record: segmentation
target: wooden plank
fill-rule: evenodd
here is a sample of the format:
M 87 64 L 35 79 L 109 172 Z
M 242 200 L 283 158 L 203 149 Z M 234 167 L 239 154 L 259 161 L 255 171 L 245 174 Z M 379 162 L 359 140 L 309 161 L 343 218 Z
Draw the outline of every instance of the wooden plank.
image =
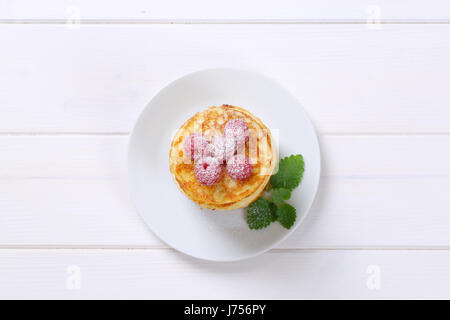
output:
M 286 299 L 317 298 L 387 299 L 400 298 L 450 298 L 450 278 L 448 274 L 450 251 L 313 251 L 271 252 L 250 260 L 226 264 L 212 263 L 195 260 L 169 250 L 0 250 L 0 298 L 78 299 L 230 299 Z
M 128 136 L 107 135 L 103 136 L 81 135 L 54 135 L 16 136 L 6 135 L 0 137 L 0 178 L 82 178 L 103 178 L 126 177 L 126 168 Z
M 0 178 L 95 178 L 126 178 L 126 164 L 128 136 L 42 135 L 35 136 L 0 136 Z M 409 135 L 405 136 L 347 135 L 321 135 L 320 139 L 322 158 L 322 176 L 378 178 L 383 177 L 405 177 L 412 178 L 446 176 L 450 176 L 450 136 L 425 136 Z
M 299 98 L 321 133 L 448 133 L 450 129 L 450 91 L 448 79 L 450 68 L 450 25 L 383 25 L 380 30 L 373 30 L 360 25 L 264 25 L 83 25 L 78 30 L 62 25 L 0 25 L 0 37 L 2 41 L 1 60 L 6 61 L 0 73 L 0 132 L 129 132 L 140 112 L 156 92 L 169 82 L 189 72 L 212 67 L 244 67 L 262 72 L 281 82 Z
M 62 20 L 78 18 L 85 19 L 112 19 L 141 20 L 145 19 L 174 21 L 179 20 L 190 22 L 203 19 L 212 20 L 223 19 L 234 20 L 250 19 L 285 20 L 356 20 L 377 19 L 402 21 L 419 20 L 434 20 L 449 19 L 449 3 L 444 0 L 414 1 L 400 0 L 396 1 L 382 0 L 343 0 L 337 1 L 327 0 L 305 1 L 283 0 L 275 2 L 267 0 L 250 0 L 246 1 L 230 0 L 226 2 L 214 2 L 203 0 L 194 0 L 187 2 L 179 0 L 156 1 L 130 0 L 126 2 L 101 0 L 79 0 L 75 1 L 63 0 L 42 0 L 38 2 L 27 0 L 4 0 L 0 5 L 0 19 L 57 19 Z
M 450 187 L 450 179 L 427 178 L 346 179 L 340 178 L 322 178 L 318 195 L 309 215 L 302 226 L 285 241 L 280 244 L 280 248 L 387 248 L 432 247 L 446 248 L 450 246 L 448 191 Z M 165 247 L 147 228 L 134 209 L 129 199 L 126 181 L 121 179 L 9 179 L 0 181 L 0 247 L 92 247 L 96 248 L 111 247 L 127 248 L 136 247 Z
M 450 174 L 448 164 L 450 160 L 450 136 L 360 136 L 324 135 L 320 137 L 323 159 L 323 175 L 317 199 L 311 213 L 303 226 L 280 246 L 284 248 L 420 246 L 450 246 L 447 192 L 450 186 Z M 129 198 L 126 177 L 126 156 L 127 136 L 38 135 L 34 136 L 0 136 L 0 143 L 0 227 L 0 246 L 80 246 L 159 247 L 164 245 L 150 233 L 133 208 Z M 379 231 L 383 230 L 383 237 L 379 237 Z

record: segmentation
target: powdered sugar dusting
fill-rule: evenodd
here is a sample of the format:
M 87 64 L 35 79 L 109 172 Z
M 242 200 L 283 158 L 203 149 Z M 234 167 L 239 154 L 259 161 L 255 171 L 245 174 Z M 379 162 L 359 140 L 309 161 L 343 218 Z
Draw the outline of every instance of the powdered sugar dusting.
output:
M 204 157 L 197 160 L 196 164 L 194 169 L 196 178 L 201 184 L 206 186 L 210 186 L 217 182 L 221 172 L 222 168 L 220 163 L 218 159 L 211 157 Z
M 191 158 L 189 159 L 194 160 L 201 158 L 205 152 L 206 149 L 209 144 L 208 140 L 203 134 L 199 133 L 193 133 L 195 134 L 191 134 L 188 138 L 187 137 L 184 143 L 184 153 L 186 154 L 187 158 Z
M 224 129 L 224 135 L 227 137 L 232 137 L 235 141 L 238 147 L 242 146 L 249 138 L 249 131 L 248 126 L 244 120 L 242 119 L 234 119 L 227 122 Z
M 226 160 L 233 156 L 236 151 L 236 145 L 235 141 L 233 137 L 220 135 L 212 138 L 211 143 L 207 146 L 205 154 L 208 156 L 218 159 L 221 164 L 225 164 Z
M 253 169 L 248 157 L 240 153 L 236 154 L 238 150 L 245 148 L 245 144 L 249 139 L 249 130 L 247 125 L 243 119 L 234 119 L 227 122 L 222 134 L 215 135 L 210 142 L 203 133 L 195 133 L 191 135 L 186 139 L 184 147 L 185 155 L 196 162 L 194 168 L 196 178 L 202 185 L 209 186 L 213 185 L 219 179 L 222 168 L 221 165 L 226 164 L 227 171 L 231 178 L 238 180 L 243 180 L 248 178 L 251 174 Z
M 249 160 L 246 156 L 239 154 L 235 155 L 229 159 L 228 159 L 226 168 L 228 173 L 230 177 L 236 180 L 242 180 L 246 179 L 251 176 L 252 170 L 252 166 L 249 161 Z

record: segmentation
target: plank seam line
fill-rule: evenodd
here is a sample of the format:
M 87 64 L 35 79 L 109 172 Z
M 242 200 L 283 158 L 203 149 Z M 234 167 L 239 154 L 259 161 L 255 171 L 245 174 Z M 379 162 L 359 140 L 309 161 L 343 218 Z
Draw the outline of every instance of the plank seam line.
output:
M 53 251 L 128 251 L 168 251 L 179 252 L 172 247 L 152 246 L 87 246 L 28 246 L 15 246 L 0 246 L 0 251 L 18 250 L 31 251 L 35 250 L 36 251 L 44 250 Z M 310 251 L 386 251 L 437 251 L 450 252 L 450 246 L 431 246 L 427 247 L 423 246 L 418 247 L 406 246 L 385 246 L 375 247 L 369 246 L 367 247 L 315 247 L 293 248 L 275 248 L 266 252 L 271 253 L 284 253 Z
M 361 25 L 368 24 L 366 19 L 191 19 L 187 18 L 185 19 L 83 19 L 79 20 L 79 24 L 86 24 L 88 25 L 99 24 L 103 25 L 108 24 L 161 24 L 168 25 L 175 24 L 179 25 L 190 24 L 240 24 L 254 24 L 258 25 L 265 24 L 278 24 L 289 25 L 302 24 L 321 25 L 319 24 L 330 25 L 352 24 Z M 434 24 L 450 24 L 450 19 L 384 19 L 376 23 L 379 24 Z M 68 24 L 67 19 L 0 19 L 0 24 L 56 24 L 60 25 L 64 24 Z M 70 24 L 73 25 L 72 21 Z
M 32 131 L 16 132 L 8 132 L 0 132 L 0 137 L 5 136 L 73 136 L 128 136 L 132 133 L 125 131 L 109 132 L 78 132 L 74 131 L 72 132 L 44 131 L 36 132 Z M 318 132 L 318 136 L 432 136 L 450 136 L 450 132 L 406 132 L 402 133 L 398 132 Z
M 41 132 L 0 132 L 0 137 L 3 136 L 129 136 L 131 132 L 119 132 L 121 131 L 115 132 L 56 132 L 58 131 L 52 132 L 47 132 L 43 131 Z
M 359 174 L 347 175 L 327 174 L 321 175 L 321 179 L 346 180 L 417 180 L 421 179 L 440 180 L 450 180 L 450 173 L 434 174 L 430 174 L 389 174 Z M 17 176 L 0 175 L 0 182 L 25 181 L 50 181 L 55 180 L 78 181 L 120 181 L 128 178 L 125 173 L 124 175 L 98 176 L 91 175 L 55 176 L 37 176 L 29 175 L 31 176 L 22 175 L 24 176 L 16 175 Z

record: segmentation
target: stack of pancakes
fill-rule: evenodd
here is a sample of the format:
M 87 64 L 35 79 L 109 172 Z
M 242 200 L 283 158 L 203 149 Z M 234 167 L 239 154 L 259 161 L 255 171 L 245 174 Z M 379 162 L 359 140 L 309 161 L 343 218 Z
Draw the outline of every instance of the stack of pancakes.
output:
M 231 210 L 246 207 L 260 196 L 267 185 L 276 165 L 277 156 L 272 135 L 270 131 L 261 121 L 245 109 L 228 105 L 223 105 L 219 107 L 211 107 L 196 114 L 182 125 L 173 138 L 169 156 L 170 170 L 179 189 L 189 198 L 197 203 L 201 207 L 216 210 Z M 211 186 L 205 186 L 199 183 L 195 175 L 193 162 L 184 153 L 184 140 L 194 133 L 203 133 L 208 139 L 222 134 L 226 123 L 233 119 L 243 119 L 249 127 L 250 139 L 246 142 L 245 155 L 249 158 L 253 168 L 250 177 L 241 181 L 232 179 L 223 169 L 217 182 Z

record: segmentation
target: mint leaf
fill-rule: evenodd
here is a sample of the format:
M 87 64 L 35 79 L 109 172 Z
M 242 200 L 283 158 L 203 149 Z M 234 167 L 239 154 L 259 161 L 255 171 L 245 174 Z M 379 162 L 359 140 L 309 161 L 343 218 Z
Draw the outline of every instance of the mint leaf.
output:
M 291 155 L 280 160 L 278 172 L 271 177 L 270 181 L 271 185 L 274 189 L 281 188 L 285 188 L 291 190 L 295 189 L 300 183 L 303 176 L 304 168 L 304 161 L 302 155 Z
M 293 225 L 296 219 L 296 209 L 292 206 L 286 203 L 282 203 L 284 204 L 280 204 L 277 208 L 277 214 L 278 220 L 282 226 L 286 228 L 286 229 L 290 229 Z
M 297 215 L 294 207 L 284 202 L 290 199 L 292 190 L 296 188 L 300 183 L 303 177 L 304 169 L 304 161 L 302 155 L 291 155 L 280 160 L 278 172 L 270 178 L 270 182 L 266 188 L 265 197 L 270 196 L 269 190 L 273 190 L 270 199 L 260 198 L 254 202 L 248 207 L 247 214 L 247 221 L 250 229 L 261 229 L 267 227 L 273 222 L 278 220 L 283 227 L 290 229 L 295 223 Z
M 275 204 L 279 204 L 284 202 L 285 200 L 289 200 L 291 196 L 291 192 L 289 189 L 283 188 L 277 188 L 279 189 L 274 189 L 272 196 L 272 199 Z
M 273 206 L 271 209 L 271 202 L 267 200 L 260 198 L 254 202 L 248 207 L 247 214 L 247 222 L 250 229 L 261 229 L 266 227 L 276 220 L 276 216 L 273 213 Z
M 275 222 L 277 219 L 277 206 L 272 202 L 270 202 L 269 207 L 271 211 L 272 217 L 272 222 Z

